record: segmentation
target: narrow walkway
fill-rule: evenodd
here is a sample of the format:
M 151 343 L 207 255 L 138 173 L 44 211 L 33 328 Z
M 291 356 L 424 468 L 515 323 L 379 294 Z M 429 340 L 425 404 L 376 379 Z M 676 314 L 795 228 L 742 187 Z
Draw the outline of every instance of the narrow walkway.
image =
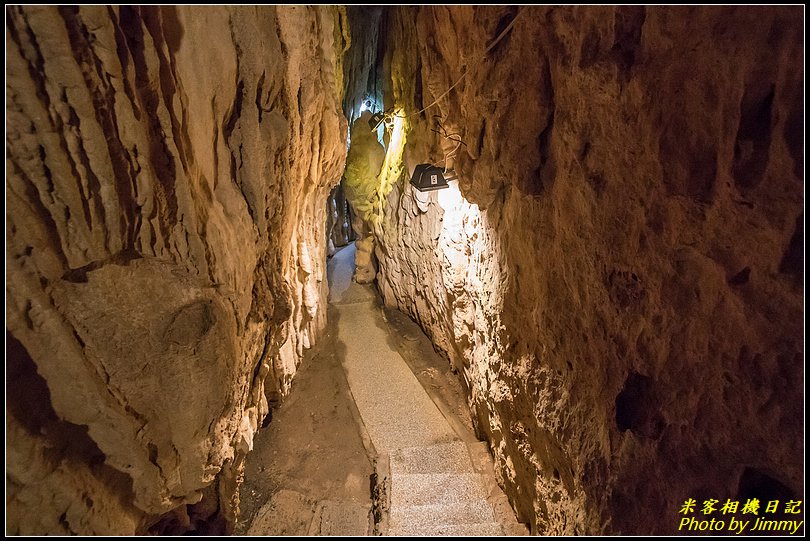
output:
M 371 287 L 353 283 L 351 277 L 354 267 L 354 246 L 350 245 L 334 255 L 329 264 L 330 303 L 336 307 L 339 315 L 337 337 L 344 349 L 342 360 L 351 393 L 368 434 L 378 454 L 390 458 L 389 515 L 388 535 L 502 535 L 505 531 L 496 521 L 491 502 L 494 491 L 502 495 L 490 476 L 485 475 L 480 460 L 474 465 L 469 448 L 456 433 L 419 382 L 397 350 Z
M 238 535 L 276 536 L 291 535 L 368 535 L 372 529 L 369 479 L 373 471 L 370 452 L 346 378 L 341 361 L 342 353 L 336 335 L 337 309 L 330 306 L 328 327 L 314 348 L 307 352 L 296 374 L 290 394 L 272 413 L 272 421 L 255 435 L 253 452 L 247 455 L 244 482 L 240 487 L 241 515 L 234 532 Z

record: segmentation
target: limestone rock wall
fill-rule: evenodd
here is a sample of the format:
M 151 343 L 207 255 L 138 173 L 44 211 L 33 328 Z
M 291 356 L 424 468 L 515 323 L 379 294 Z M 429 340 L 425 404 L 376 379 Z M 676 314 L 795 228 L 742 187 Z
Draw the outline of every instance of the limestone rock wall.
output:
M 361 114 L 361 105 L 364 99 L 376 101 L 378 106 L 382 105 L 383 87 L 383 53 L 386 41 L 380 30 L 384 7 L 380 6 L 356 6 L 346 6 L 345 15 L 348 28 L 348 39 L 349 45 L 346 50 L 343 64 L 344 86 L 343 110 L 346 117 L 352 124 Z
M 387 105 L 402 107 L 407 114 L 406 170 L 390 192 L 377 232 L 378 282 L 386 302 L 414 316 L 462 374 L 479 432 L 490 440 L 503 484 L 519 514 L 538 533 L 675 533 L 679 504 L 688 498 L 744 499 L 765 493 L 800 498 L 803 488 L 803 56 L 801 7 L 447 7 L 394 8 L 384 16 L 392 86 Z M 455 166 L 460 186 L 420 196 L 406 182 L 415 164 L 428 161 Z M 427 112 L 414 115 L 463 77 L 461 84 Z M 517 15 L 513 28 L 487 55 L 484 51 Z
M 235 494 L 244 458 L 271 402 L 285 395 L 303 350 L 314 341 L 325 322 L 325 199 L 341 175 L 346 153 L 347 126 L 341 108 L 345 15 L 330 7 L 8 7 L 6 26 L 7 70 L 7 215 L 7 533 L 133 534 L 146 532 L 227 531 L 238 506 Z
M 356 238 L 351 225 L 352 221 L 352 213 L 347 202 L 345 192 L 340 184 L 332 189 L 327 200 L 327 251 L 329 256 L 333 255 L 336 248 L 344 246 Z
M 370 131 L 369 122 L 372 114 L 383 110 L 383 53 L 385 45 L 380 26 L 382 22 L 383 6 L 347 6 L 346 10 L 351 46 L 347 51 L 344 64 L 345 86 L 343 110 L 350 124 L 350 147 L 341 186 L 352 209 L 352 227 L 355 234 L 356 259 L 354 279 L 360 283 L 370 283 L 376 278 L 376 262 L 374 258 L 374 240 L 371 221 L 374 206 L 377 201 L 377 180 L 384 157 L 383 147 L 377 140 L 377 132 Z
M 353 228 L 357 235 L 354 280 L 360 283 L 370 283 L 376 278 L 376 263 L 373 258 L 374 240 L 372 225 L 378 205 L 378 180 L 385 156 L 385 150 L 378 140 L 376 131 L 371 131 L 369 123 L 372 114 L 365 110 L 352 124 L 350 133 L 351 145 L 347 157 L 346 168 L 340 184 L 353 211 Z

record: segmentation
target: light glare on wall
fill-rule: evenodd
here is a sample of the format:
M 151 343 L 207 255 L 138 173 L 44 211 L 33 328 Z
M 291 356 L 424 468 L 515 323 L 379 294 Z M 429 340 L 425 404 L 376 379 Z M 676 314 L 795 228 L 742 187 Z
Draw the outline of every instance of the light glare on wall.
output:
M 454 179 L 448 181 L 445 189 L 438 191 L 437 195 L 438 203 L 446 212 L 451 211 L 460 207 L 464 201 L 463 197 L 458 186 L 458 181 Z

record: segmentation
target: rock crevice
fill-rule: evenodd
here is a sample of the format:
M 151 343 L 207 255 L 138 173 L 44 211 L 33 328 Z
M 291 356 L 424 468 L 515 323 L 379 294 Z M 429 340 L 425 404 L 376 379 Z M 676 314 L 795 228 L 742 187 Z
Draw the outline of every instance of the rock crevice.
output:
M 255 432 L 272 403 L 286 394 L 302 353 L 314 341 L 325 324 L 325 210 L 323 203 L 340 176 L 346 153 L 347 125 L 342 112 L 338 78 L 346 22 L 337 8 L 317 7 L 10 7 L 7 11 L 7 285 L 10 362 L 25 358 L 31 378 L 39 378 L 44 409 L 52 408 L 48 425 L 32 423 L 30 409 L 12 407 L 6 423 L 11 436 L 7 468 L 9 533 L 133 534 L 137 533 L 228 532 L 238 506 L 236 487 Z M 70 453 L 70 440 L 85 441 L 95 453 Z
M 734 498 L 746 470 L 766 471 L 793 495 L 802 494 L 802 298 L 803 180 L 794 113 L 803 78 L 800 10 L 792 8 L 556 7 L 457 7 L 393 8 L 385 14 L 391 82 L 387 106 L 402 108 L 408 117 L 405 172 L 383 197 L 386 204 L 375 229 L 380 287 L 386 302 L 416 319 L 462 376 L 480 435 L 490 440 L 503 485 L 519 514 L 538 534 L 675 533 L 678 504 L 691 497 Z M 413 191 L 407 176 L 419 162 L 446 163 L 447 144 L 442 127 L 464 141 L 452 164 L 459 177 L 458 185 L 426 196 Z M 480 55 L 516 15 L 513 29 L 488 55 Z M 464 81 L 422 115 L 417 110 L 441 96 L 463 74 Z

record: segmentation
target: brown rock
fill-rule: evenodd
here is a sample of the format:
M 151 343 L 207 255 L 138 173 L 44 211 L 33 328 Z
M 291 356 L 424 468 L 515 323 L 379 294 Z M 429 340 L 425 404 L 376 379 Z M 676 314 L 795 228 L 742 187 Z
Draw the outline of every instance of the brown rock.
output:
M 746 474 L 761 472 L 760 490 L 802 495 L 802 239 L 802 13 L 799 8 L 553 7 L 451 7 L 393 8 L 386 21 L 393 86 L 388 105 L 402 107 L 410 115 L 405 172 L 389 194 L 377 234 L 380 286 L 386 301 L 416 318 L 463 376 L 479 432 L 490 440 L 502 482 L 521 518 L 538 534 L 675 533 L 678 507 L 687 498 L 743 499 Z M 417 200 L 406 175 L 419 162 L 445 163 L 449 141 L 431 130 L 455 135 L 465 143 L 453 159 L 460 186 Z M 416 114 L 463 76 L 461 84 L 422 114 Z M 513 28 L 485 55 L 485 51 L 517 15 Z
M 338 9 L 325 7 L 91 7 L 10 7 L 7 13 L 7 327 L 19 346 L 15 352 L 40 377 L 52 416 L 45 425 L 30 422 L 31 408 L 15 408 L 9 416 L 8 533 L 130 534 L 152 532 L 206 531 L 206 525 L 194 521 L 211 517 L 211 498 L 219 494 L 221 516 L 234 521 L 241 465 L 271 401 L 285 395 L 303 350 L 316 339 L 325 322 L 325 200 L 345 161 L 347 128 L 339 97 L 343 27 Z M 67 427 L 81 431 L 94 453 L 69 453 Z

